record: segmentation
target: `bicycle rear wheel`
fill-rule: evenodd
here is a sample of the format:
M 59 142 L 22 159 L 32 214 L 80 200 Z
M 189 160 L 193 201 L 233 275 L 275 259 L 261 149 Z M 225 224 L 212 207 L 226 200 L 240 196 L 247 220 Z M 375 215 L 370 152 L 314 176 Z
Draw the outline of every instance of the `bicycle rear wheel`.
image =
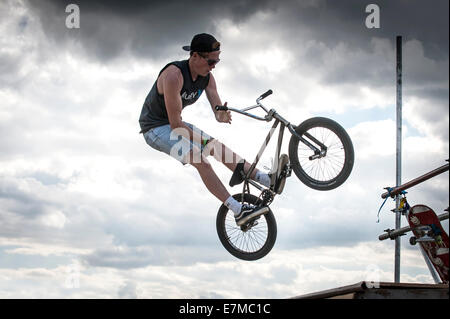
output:
M 352 170 L 354 162 L 354 151 L 352 142 L 349 136 L 342 126 L 330 119 L 321 117 L 316 117 L 307 120 L 300 124 L 295 130 L 301 136 L 320 149 L 320 147 L 314 139 L 323 144 L 327 147 L 326 156 L 318 156 L 307 146 L 303 143 L 293 134 L 289 144 L 289 152 L 291 167 L 299 179 L 306 185 L 311 188 L 318 190 L 330 190 L 338 187 L 346 181 Z
M 276 240 L 277 232 L 277 228 L 275 218 L 271 210 L 267 213 L 251 220 L 242 226 L 237 226 L 234 217 L 234 213 L 222 204 L 218 212 L 216 220 L 216 227 L 219 239 L 226 250 L 234 256 L 240 259 L 250 261 L 259 259 L 267 255 L 273 247 Z M 259 199 L 255 196 L 250 194 L 245 194 L 244 199 L 244 203 L 256 205 Z M 237 194 L 232 197 L 239 201 L 241 200 L 241 194 Z

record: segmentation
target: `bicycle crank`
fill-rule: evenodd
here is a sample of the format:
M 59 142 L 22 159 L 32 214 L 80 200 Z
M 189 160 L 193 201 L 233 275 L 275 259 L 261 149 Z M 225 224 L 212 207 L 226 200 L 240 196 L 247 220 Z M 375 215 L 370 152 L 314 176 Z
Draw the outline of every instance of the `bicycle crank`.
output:
M 241 230 L 244 232 L 246 232 L 255 226 L 259 224 L 258 223 L 257 219 L 258 219 L 261 217 L 259 216 L 252 220 L 251 220 L 245 224 L 240 226 Z

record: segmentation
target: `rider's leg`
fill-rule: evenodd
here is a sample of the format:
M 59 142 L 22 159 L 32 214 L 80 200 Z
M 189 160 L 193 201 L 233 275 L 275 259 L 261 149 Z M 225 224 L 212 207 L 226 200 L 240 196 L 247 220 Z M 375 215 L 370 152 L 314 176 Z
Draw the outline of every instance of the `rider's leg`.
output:
M 200 155 L 196 158 L 194 153 L 192 150 L 189 155 L 188 163 L 195 167 L 199 173 L 203 182 L 209 191 L 222 202 L 224 202 L 231 196 L 227 190 L 214 171 L 210 163 L 205 157 Z
M 186 162 L 187 162 L 196 168 L 200 175 L 203 182 L 207 188 L 210 192 L 230 209 L 237 215 L 241 212 L 242 204 L 240 203 L 232 197 L 218 177 L 214 171 L 210 163 L 205 157 L 194 150 L 193 150 L 187 155 Z
M 234 214 L 237 225 L 240 226 L 248 220 L 252 218 L 268 212 L 268 206 L 258 206 L 258 207 L 242 204 L 233 198 L 228 192 L 225 187 L 215 173 L 210 164 L 204 156 L 199 154 L 193 149 L 189 154 L 190 159 L 186 160 L 197 169 L 204 183 L 208 190 L 228 207 Z
M 262 211 L 260 207 L 251 208 L 247 205 L 243 205 L 232 197 L 217 176 L 205 156 L 201 155 L 203 147 L 198 143 L 194 143 L 183 137 L 174 135 L 169 124 L 148 130 L 144 135 L 146 142 L 153 148 L 169 155 L 182 163 L 183 165 L 189 163 L 197 169 L 200 175 L 202 180 L 209 191 L 223 203 L 228 208 L 235 213 L 236 221 L 242 222 L 246 218 Z M 187 124 L 195 129 L 191 124 Z
M 215 139 L 211 139 L 208 143 L 204 152 L 205 154 L 214 156 L 215 159 L 222 163 L 232 171 L 234 171 L 238 163 L 244 159 L 229 148 L 225 145 Z M 270 185 L 270 179 L 269 175 L 255 168 L 251 174 L 250 178 L 259 182 L 268 188 Z M 250 170 L 251 164 L 247 161 L 245 161 L 244 168 L 244 172 L 246 173 Z

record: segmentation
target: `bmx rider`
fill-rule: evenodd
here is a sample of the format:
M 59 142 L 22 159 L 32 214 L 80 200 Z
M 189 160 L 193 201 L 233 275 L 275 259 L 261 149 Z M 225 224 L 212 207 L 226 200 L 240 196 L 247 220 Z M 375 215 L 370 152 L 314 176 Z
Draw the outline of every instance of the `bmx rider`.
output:
M 190 57 L 186 60 L 168 63 L 160 72 L 143 105 L 139 120 L 140 127 L 147 144 L 157 150 L 165 153 L 179 161 L 184 165 L 189 164 L 196 168 L 206 188 L 228 208 L 234 212 L 236 223 L 241 225 L 251 218 L 267 213 L 269 209 L 265 206 L 261 207 L 240 203 L 232 197 L 214 171 L 207 158 L 210 155 L 222 163 L 232 171 L 234 171 L 238 163 L 243 162 L 242 158 L 216 139 L 189 123 L 182 120 L 181 114 L 183 109 L 197 101 L 204 90 L 218 122 L 231 124 L 232 119 L 230 111 L 216 111 L 215 106 L 222 105 L 216 86 L 216 82 L 211 72 L 220 61 L 220 43 L 210 34 L 202 33 L 194 36 L 189 47 L 184 45 L 183 49 L 190 52 Z M 250 178 L 267 187 L 271 185 L 271 176 L 255 168 Z M 244 166 L 244 171 L 248 172 L 250 165 L 246 160 Z

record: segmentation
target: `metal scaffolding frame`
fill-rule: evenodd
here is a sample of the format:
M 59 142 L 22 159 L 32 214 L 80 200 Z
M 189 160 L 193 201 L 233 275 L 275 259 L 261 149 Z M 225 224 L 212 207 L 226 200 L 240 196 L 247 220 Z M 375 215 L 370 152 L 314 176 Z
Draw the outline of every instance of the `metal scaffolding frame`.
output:
M 402 209 L 400 208 L 402 191 L 403 191 L 420 183 L 449 170 L 449 164 L 444 165 L 402 185 L 401 179 L 402 175 L 402 94 L 402 36 L 397 36 L 396 39 L 396 184 L 395 188 L 389 190 L 381 195 L 382 198 L 390 197 L 395 198 L 396 205 L 394 210 L 395 214 L 395 230 L 385 229 L 385 233 L 379 236 L 379 240 L 384 240 L 388 238 L 395 241 L 395 249 L 394 282 L 399 284 L 400 280 L 400 272 L 401 236 L 407 232 L 412 231 L 410 227 L 402 227 L 401 224 Z M 433 277 L 436 281 L 435 271 L 433 266 L 424 253 L 425 261 Z M 437 217 L 441 220 L 450 218 L 448 212 Z

